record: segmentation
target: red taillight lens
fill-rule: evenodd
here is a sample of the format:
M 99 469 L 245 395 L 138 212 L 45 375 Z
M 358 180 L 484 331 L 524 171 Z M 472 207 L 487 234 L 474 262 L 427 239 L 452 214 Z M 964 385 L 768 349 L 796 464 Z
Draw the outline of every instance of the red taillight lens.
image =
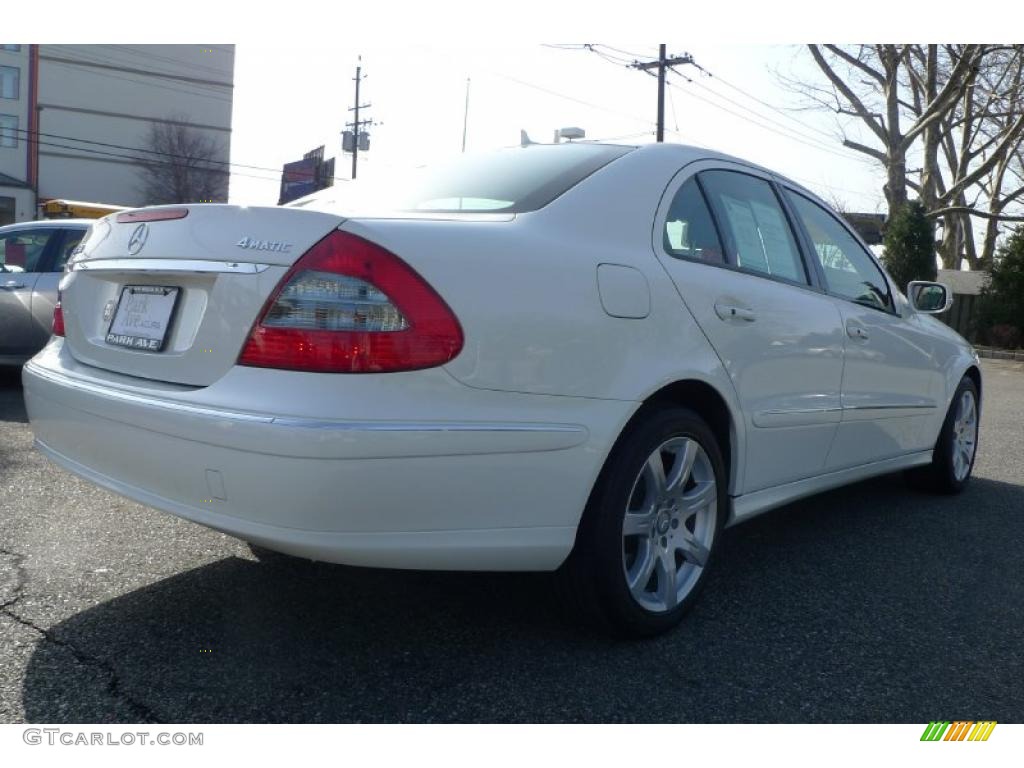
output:
M 64 319 L 63 314 L 62 307 L 59 297 L 54 309 L 52 323 L 52 335 L 63 337 L 65 333 Z
M 251 332 L 238 360 L 241 365 L 321 372 L 347 373 L 405 371 L 444 365 L 461 351 L 464 339 L 458 320 L 443 300 L 423 278 L 398 257 L 377 245 L 351 234 L 337 230 L 319 242 L 289 270 L 271 296 Z

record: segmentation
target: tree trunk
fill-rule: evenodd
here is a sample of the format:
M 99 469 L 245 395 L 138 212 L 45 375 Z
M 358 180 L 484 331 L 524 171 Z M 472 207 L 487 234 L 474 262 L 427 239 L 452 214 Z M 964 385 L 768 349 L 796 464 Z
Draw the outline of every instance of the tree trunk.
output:
M 887 180 L 884 188 L 884 192 L 889 209 L 889 219 L 900 208 L 907 203 L 906 163 L 905 156 L 901 153 L 897 156 L 888 156 L 886 163 Z
M 958 269 L 960 260 L 961 231 L 957 214 L 949 214 L 943 217 L 943 234 L 938 249 L 943 269 Z
M 978 257 L 973 224 L 973 219 L 967 214 L 962 217 L 963 235 L 963 239 L 966 258 L 971 270 L 977 270 L 979 261 Z
M 999 223 L 997 219 L 989 219 L 986 226 L 985 234 L 981 253 L 978 260 L 977 269 L 990 270 L 993 264 L 999 230 Z

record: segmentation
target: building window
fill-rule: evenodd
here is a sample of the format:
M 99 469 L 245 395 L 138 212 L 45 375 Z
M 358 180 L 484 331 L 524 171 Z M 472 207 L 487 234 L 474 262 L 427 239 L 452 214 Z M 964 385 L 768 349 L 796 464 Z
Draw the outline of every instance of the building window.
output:
M 0 50 L 15 52 L 19 52 L 21 48 L 21 45 L 15 44 L 0 44 Z
M 0 196 L 0 226 L 4 226 L 15 222 L 16 200 L 12 197 L 4 197 Z
M 0 98 L 9 99 L 19 99 L 19 94 L 20 70 L 16 67 L 0 66 Z
M 7 115 L 0 114 L 0 148 L 13 148 L 17 147 L 18 141 L 18 120 L 17 116 Z

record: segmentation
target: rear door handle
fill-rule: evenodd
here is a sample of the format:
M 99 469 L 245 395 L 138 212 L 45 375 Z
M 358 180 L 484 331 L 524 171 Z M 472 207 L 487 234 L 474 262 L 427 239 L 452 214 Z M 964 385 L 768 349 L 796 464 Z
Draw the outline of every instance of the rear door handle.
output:
M 726 321 L 738 321 L 753 322 L 757 319 L 755 312 L 749 308 L 730 303 L 720 301 L 715 303 L 714 308 L 716 313 L 721 320 Z
M 0 288 L 7 290 L 12 290 L 24 288 L 26 284 L 17 282 L 14 280 L 10 280 L 2 284 L 0 284 Z

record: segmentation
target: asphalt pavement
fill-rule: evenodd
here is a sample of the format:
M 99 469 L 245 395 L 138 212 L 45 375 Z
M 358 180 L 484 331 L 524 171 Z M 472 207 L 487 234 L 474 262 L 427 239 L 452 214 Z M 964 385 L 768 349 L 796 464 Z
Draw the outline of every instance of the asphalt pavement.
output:
M 102 491 L 54 466 L 33 448 L 17 374 L 0 371 L 0 722 L 328 722 L 399 721 L 916 722 L 959 720 L 1024 721 L 1024 364 L 983 360 L 985 383 L 980 452 L 970 488 L 960 497 L 936 497 L 912 491 L 898 475 L 868 481 L 793 504 L 724 533 L 717 565 L 696 608 L 675 632 L 647 642 L 613 642 L 574 624 L 562 611 L 545 574 L 416 573 L 349 568 L 281 558 L 258 562 L 241 542 Z

